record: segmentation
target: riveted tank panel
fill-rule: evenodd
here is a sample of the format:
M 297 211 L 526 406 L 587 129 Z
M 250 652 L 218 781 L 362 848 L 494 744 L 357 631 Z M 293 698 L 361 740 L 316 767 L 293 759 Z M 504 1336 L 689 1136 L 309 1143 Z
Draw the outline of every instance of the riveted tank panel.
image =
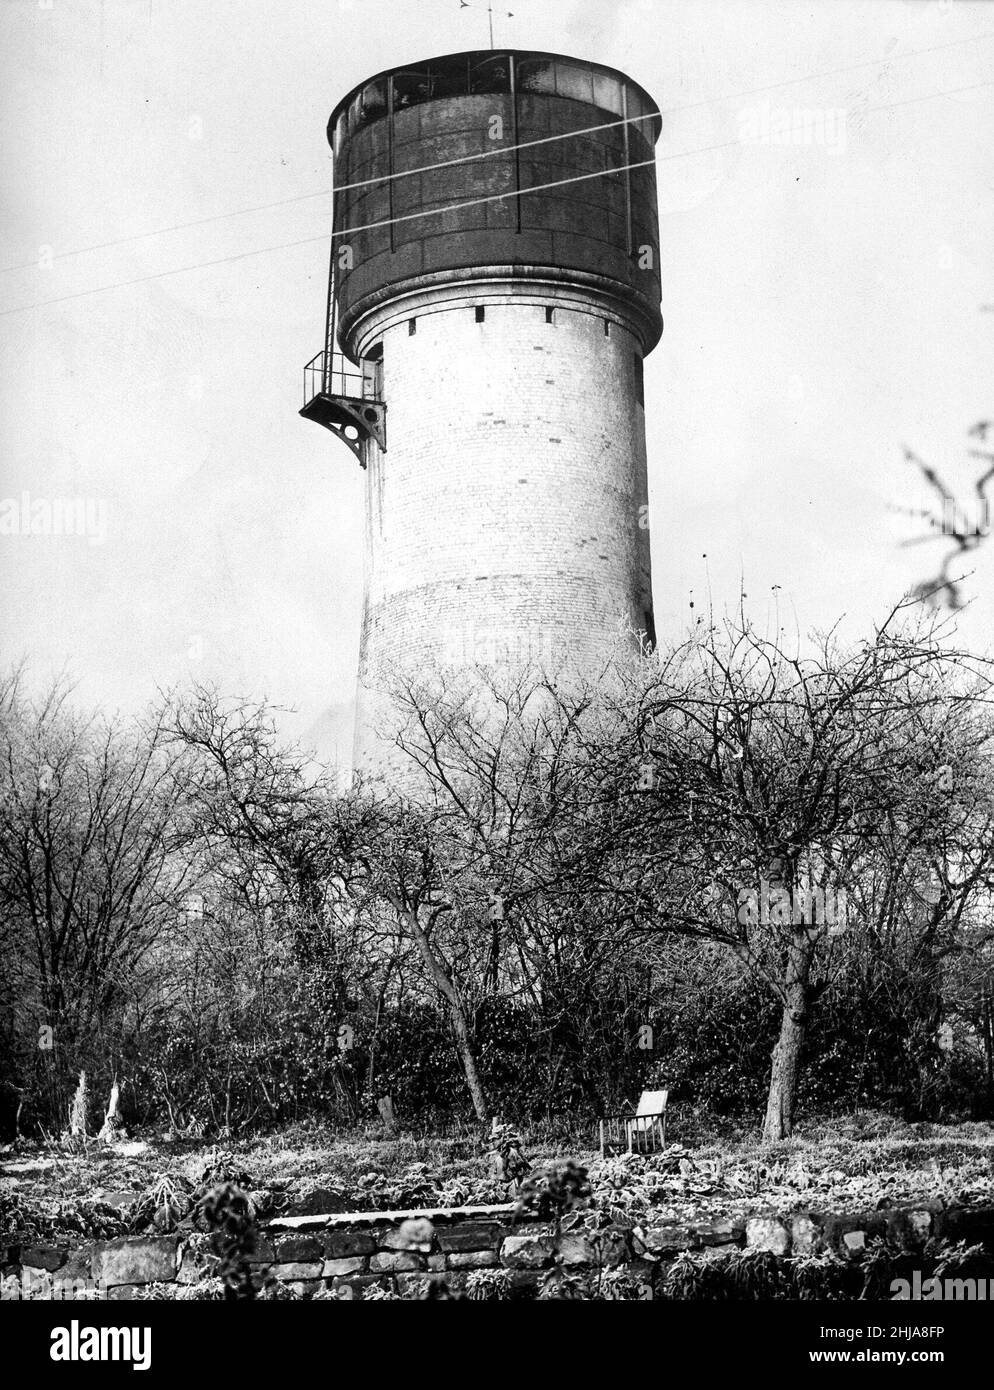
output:
M 653 146 L 660 130 L 659 109 L 638 85 L 614 70 L 550 54 L 474 52 L 454 55 L 382 74 L 349 94 L 333 113 L 328 129 L 335 156 L 335 288 L 339 346 L 352 357 L 352 331 L 365 314 L 388 299 L 441 283 L 484 277 L 552 280 L 600 291 L 629 315 L 646 352 L 661 335 L 658 226 Z

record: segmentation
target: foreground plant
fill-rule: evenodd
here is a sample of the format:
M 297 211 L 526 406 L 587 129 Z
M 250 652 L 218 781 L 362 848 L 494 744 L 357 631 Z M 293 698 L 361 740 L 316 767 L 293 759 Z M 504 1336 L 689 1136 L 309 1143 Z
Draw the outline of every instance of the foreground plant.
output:
M 248 1196 L 232 1183 L 227 1182 L 214 1189 L 202 1202 L 201 1209 L 205 1221 L 212 1234 L 211 1246 L 219 1261 L 218 1277 L 223 1281 L 226 1301 L 253 1299 L 258 1295 L 250 1261 L 257 1248 L 257 1233 L 254 1208 Z

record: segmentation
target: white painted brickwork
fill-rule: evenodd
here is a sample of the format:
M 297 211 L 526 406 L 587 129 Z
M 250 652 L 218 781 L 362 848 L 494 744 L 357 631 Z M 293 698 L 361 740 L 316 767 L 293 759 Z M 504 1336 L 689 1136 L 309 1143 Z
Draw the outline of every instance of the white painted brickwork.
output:
M 644 417 L 640 397 L 640 342 L 615 317 L 605 333 L 605 313 L 580 311 L 576 291 L 561 299 L 551 287 L 540 301 L 528 290 L 468 294 L 454 307 L 412 311 L 417 330 L 411 334 L 408 318 L 394 317 L 381 332 L 388 451 L 369 445 L 366 485 L 365 597 L 356 746 L 356 765 L 375 763 L 376 687 L 392 669 L 423 667 L 427 657 L 446 663 L 565 659 L 594 671 L 625 625 L 645 629 L 651 606 L 648 531 L 638 523 L 647 498 Z

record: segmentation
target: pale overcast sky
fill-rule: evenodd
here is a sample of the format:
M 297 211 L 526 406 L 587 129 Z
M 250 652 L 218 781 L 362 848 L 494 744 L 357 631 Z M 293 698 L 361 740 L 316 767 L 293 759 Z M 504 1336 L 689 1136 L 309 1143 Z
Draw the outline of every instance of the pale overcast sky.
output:
M 360 607 L 361 474 L 350 451 L 299 415 L 302 365 L 322 346 L 332 177 L 324 124 L 337 99 L 371 72 L 437 54 L 487 46 L 487 8 L 438 0 L 0 0 L 4 185 L 10 207 L 1 245 L 0 499 L 84 497 L 103 538 L 0 535 L 4 662 L 28 654 L 38 675 L 65 666 L 79 679 L 81 700 L 134 711 L 160 686 L 201 675 L 236 692 L 298 707 L 288 727 L 332 752 L 352 699 Z M 939 561 L 940 547 L 897 548 L 915 530 L 892 511 L 923 497 L 900 452 L 909 443 L 969 492 L 968 427 L 994 415 L 991 362 L 994 345 L 994 7 L 957 0 L 857 3 L 507 0 L 495 13 L 496 44 L 561 52 L 618 66 L 646 87 L 664 111 L 659 157 L 664 338 L 645 366 L 656 624 L 662 641 L 686 629 L 690 598 L 735 608 L 740 596 L 760 624 L 863 629 Z M 993 646 L 994 546 L 978 553 L 961 632 L 975 647 Z M 741 137 L 780 110 L 832 113 L 819 144 L 764 144 Z

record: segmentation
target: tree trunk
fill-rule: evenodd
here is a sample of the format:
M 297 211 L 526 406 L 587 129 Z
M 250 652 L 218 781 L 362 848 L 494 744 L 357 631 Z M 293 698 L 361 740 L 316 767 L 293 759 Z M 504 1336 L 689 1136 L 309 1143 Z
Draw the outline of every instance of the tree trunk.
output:
M 488 1119 L 488 1105 L 471 1046 L 465 1013 L 461 1005 L 450 1001 L 450 1012 L 458 1050 L 473 1103 L 475 1114 L 482 1123 L 486 1124 Z
M 762 1136 L 764 1143 L 777 1142 L 791 1135 L 794 1107 L 799 1077 L 799 1057 L 807 1026 L 808 986 L 814 943 L 803 934 L 794 935 L 788 950 L 787 970 L 784 985 L 783 1009 L 780 1034 L 772 1055 L 772 1067 L 767 1107 Z
M 472 1050 L 466 1016 L 462 1001 L 448 971 L 433 949 L 414 912 L 407 911 L 404 916 L 434 982 L 448 1004 L 458 1052 L 477 1118 L 485 1125 L 488 1121 L 488 1107 L 485 1093 Z

